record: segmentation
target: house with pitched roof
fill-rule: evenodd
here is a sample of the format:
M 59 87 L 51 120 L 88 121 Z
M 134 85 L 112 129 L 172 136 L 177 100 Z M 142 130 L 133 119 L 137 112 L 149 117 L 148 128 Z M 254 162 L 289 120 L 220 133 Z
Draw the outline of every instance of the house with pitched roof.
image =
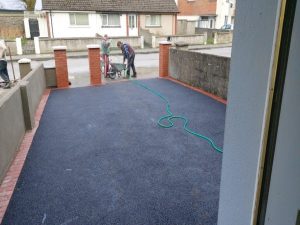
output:
M 222 26 L 230 24 L 233 26 L 234 22 L 236 2 L 236 0 L 175 0 L 177 5 L 180 12 L 178 15 L 178 20 L 194 21 L 195 26 L 201 28 L 213 28 L 220 29 Z
M 43 36 L 54 38 L 77 37 L 95 37 L 96 33 L 101 34 L 107 34 L 112 37 L 117 36 L 140 36 L 140 29 L 146 30 L 156 35 L 172 35 L 176 34 L 176 25 L 178 9 L 174 0 L 113 0 L 42 0 L 42 12 L 44 20 L 40 23 L 40 27 L 46 27 L 47 35 L 43 34 Z

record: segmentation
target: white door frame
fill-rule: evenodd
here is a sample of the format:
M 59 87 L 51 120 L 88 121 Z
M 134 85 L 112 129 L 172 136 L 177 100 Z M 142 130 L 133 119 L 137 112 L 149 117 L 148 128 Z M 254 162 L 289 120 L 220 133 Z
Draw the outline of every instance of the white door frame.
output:
M 127 23 L 128 29 L 128 35 L 131 36 L 138 36 L 138 27 L 137 18 L 137 14 L 128 14 L 128 25 Z

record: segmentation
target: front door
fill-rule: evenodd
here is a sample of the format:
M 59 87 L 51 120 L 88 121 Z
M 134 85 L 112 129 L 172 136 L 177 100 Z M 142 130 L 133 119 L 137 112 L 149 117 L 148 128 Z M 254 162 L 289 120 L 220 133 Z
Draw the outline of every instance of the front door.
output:
M 129 36 L 138 36 L 137 18 L 137 15 L 135 14 L 129 14 L 128 17 L 128 22 Z
M 38 37 L 40 36 L 39 27 L 38 20 L 36 19 L 29 19 L 29 23 L 30 31 L 31 39 L 35 38 L 33 37 Z

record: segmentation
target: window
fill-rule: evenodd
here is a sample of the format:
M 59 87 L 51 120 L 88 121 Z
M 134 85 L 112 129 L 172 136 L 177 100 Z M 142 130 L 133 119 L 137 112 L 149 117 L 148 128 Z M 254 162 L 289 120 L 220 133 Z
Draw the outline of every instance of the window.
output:
M 203 28 L 208 28 L 209 27 L 209 23 L 208 18 L 207 16 L 200 16 L 198 23 L 198 27 Z
M 161 15 L 147 15 L 146 18 L 146 25 L 147 27 L 154 26 L 161 26 Z
M 136 28 L 136 15 L 128 15 L 129 24 L 129 28 Z
M 119 28 L 120 24 L 120 15 L 118 14 L 104 14 L 100 17 L 102 17 L 102 26 L 108 26 L 106 27 L 114 26 L 118 26 Z
M 70 21 L 70 25 L 86 26 L 89 25 L 89 19 L 88 14 L 84 13 L 70 13 L 69 15 Z

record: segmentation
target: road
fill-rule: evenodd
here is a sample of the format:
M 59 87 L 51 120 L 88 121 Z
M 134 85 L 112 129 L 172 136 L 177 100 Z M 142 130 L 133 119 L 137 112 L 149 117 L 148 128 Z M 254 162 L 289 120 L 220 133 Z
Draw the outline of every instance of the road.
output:
M 89 75 L 88 58 L 68 58 L 68 65 L 69 79 L 72 83 L 72 87 L 85 86 L 89 84 Z M 137 54 L 135 60 L 135 64 L 137 69 L 138 77 L 141 78 L 152 78 L 158 76 L 159 58 L 159 53 L 151 53 L 149 54 Z M 195 51 L 203 53 L 229 57 L 231 56 L 231 50 L 230 46 L 225 48 L 217 48 L 209 49 L 195 50 Z M 43 63 L 45 67 L 49 67 L 54 66 L 54 60 L 48 60 L 44 61 L 32 61 L 32 68 L 36 67 L 39 63 Z M 122 63 L 122 56 L 111 56 L 111 61 L 117 63 Z M 17 80 L 20 76 L 19 73 L 19 66 L 15 61 L 14 66 L 15 73 Z M 9 75 L 13 81 L 13 75 L 11 65 L 9 62 L 8 67 Z
M 68 65 L 69 79 L 72 83 L 72 86 L 85 86 L 89 84 L 89 73 L 88 58 L 68 58 Z M 158 58 L 159 58 L 158 53 L 154 53 L 150 54 L 137 54 L 135 60 L 135 65 L 137 69 L 138 76 L 141 78 L 149 78 L 158 76 L 158 67 L 159 63 Z M 35 68 L 39 63 L 43 63 L 45 67 L 51 67 L 55 65 L 54 60 L 48 60 L 44 61 L 31 61 L 32 68 Z M 111 56 L 110 58 L 112 62 L 118 63 L 122 63 L 123 59 L 122 56 Z M 13 62 L 14 67 L 16 79 L 19 79 L 20 76 L 18 62 Z M 12 69 L 10 61 L 8 65 L 8 70 L 11 80 L 13 80 L 13 76 Z

